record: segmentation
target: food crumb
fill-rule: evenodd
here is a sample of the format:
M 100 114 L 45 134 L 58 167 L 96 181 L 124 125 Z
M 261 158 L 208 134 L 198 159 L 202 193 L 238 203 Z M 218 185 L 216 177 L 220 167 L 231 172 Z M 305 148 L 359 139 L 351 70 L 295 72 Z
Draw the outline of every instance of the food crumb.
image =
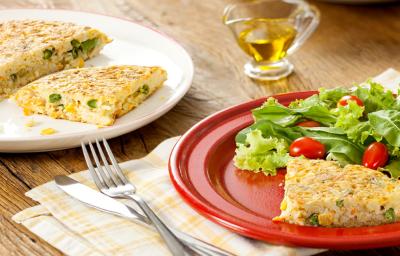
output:
M 51 128 L 44 128 L 46 129 L 42 129 L 40 133 L 42 135 L 49 135 L 53 134 L 57 132 L 55 129 Z
M 29 116 L 33 114 L 31 110 L 27 108 L 25 108 L 24 107 L 23 112 L 25 116 Z
M 25 122 L 25 127 L 32 127 L 36 125 L 37 123 L 34 119 L 30 119 L 26 124 Z
M 164 96 L 160 96 L 160 99 L 163 100 L 167 97 Z

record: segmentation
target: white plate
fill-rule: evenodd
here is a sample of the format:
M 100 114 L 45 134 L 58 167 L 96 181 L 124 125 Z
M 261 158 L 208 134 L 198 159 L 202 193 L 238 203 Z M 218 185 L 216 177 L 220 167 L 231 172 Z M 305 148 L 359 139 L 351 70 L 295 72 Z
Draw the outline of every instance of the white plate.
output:
M 184 95 L 190 87 L 193 76 L 193 63 L 188 53 L 174 40 L 150 28 L 122 19 L 90 13 L 62 10 L 18 9 L 0 11 L 0 21 L 15 19 L 38 19 L 67 21 L 98 28 L 114 40 L 103 49 L 100 55 L 87 62 L 86 66 L 104 66 L 118 64 L 145 65 L 143 66 L 158 65 L 167 70 L 168 78 L 164 86 L 138 107 L 124 116 L 118 119 L 114 125 L 106 128 L 98 128 L 94 125 L 80 123 L 63 120 L 56 120 L 42 115 L 24 116 L 21 109 L 11 100 L 0 101 L 0 152 L 29 152 L 46 151 L 69 148 L 78 146 L 81 140 L 88 140 L 95 137 L 112 138 L 129 132 L 139 128 L 153 121 L 171 109 Z M 53 128 L 57 130 L 56 134 L 44 136 L 40 135 L 40 131 L 45 128 Z M 39 124 L 29 128 L 24 125 L 32 119 Z

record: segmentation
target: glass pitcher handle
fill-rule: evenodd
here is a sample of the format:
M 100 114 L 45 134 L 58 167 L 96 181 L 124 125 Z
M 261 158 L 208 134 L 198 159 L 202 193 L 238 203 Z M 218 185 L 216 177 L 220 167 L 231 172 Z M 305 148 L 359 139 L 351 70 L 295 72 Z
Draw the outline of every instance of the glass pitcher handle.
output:
M 304 22 L 309 19 L 311 19 L 311 21 L 307 24 L 305 28 L 301 29 L 300 34 L 295 40 L 292 45 L 287 51 L 289 55 L 296 51 L 311 35 L 316 29 L 319 23 L 320 17 L 319 19 L 320 15 L 318 9 L 314 6 L 306 6 L 301 15 L 301 18 L 300 23 L 303 23 L 299 25 L 304 27 Z

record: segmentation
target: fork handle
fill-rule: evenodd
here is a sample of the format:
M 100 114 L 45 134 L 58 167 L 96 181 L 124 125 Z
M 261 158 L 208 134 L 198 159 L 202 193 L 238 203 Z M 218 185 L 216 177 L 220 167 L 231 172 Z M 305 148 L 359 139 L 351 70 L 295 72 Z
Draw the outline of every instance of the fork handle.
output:
M 126 195 L 126 197 L 131 199 L 136 202 L 141 209 L 145 214 L 151 221 L 159 233 L 174 256 L 190 256 L 198 254 L 193 250 L 183 244 L 174 234 L 157 216 L 145 201 L 139 196 L 135 194 Z

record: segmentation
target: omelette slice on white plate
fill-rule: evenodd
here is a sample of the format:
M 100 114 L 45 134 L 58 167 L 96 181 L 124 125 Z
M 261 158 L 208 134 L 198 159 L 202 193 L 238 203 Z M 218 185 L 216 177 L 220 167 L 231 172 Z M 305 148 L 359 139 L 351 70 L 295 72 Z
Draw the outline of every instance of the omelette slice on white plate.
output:
M 33 82 L 18 90 L 13 98 L 22 109 L 26 115 L 33 114 L 42 114 L 47 115 L 53 118 L 96 124 L 100 126 L 108 126 L 113 124 L 117 118 L 127 113 L 137 106 L 152 94 L 156 90 L 162 86 L 167 77 L 166 71 L 159 67 L 147 67 L 127 65 L 122 66 L 94 67 L 66 70 L 43 77 Z
M 83 67 L 86 60 L 98 54 L 103 46 L 112 41 L 105 34 L 96 29 L 71 23 L 55 21 L 31 20 L 12 20 L 10 21 L 0 22 L 0 98 L 8 97 L 17 89 L 42 76 L 61 70 L 70 68 Z

